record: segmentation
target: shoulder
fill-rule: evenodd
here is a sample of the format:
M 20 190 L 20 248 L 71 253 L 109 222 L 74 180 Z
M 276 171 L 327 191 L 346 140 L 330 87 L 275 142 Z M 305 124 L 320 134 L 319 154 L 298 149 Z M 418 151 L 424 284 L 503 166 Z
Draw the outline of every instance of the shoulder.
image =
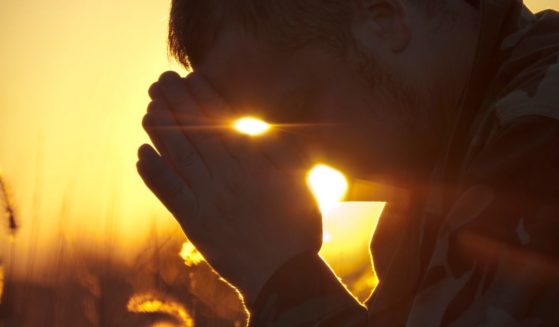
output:
M 523 28 L 518 30 L 504 39 L 501 45 L 501 66 L 495 79 L 494 87 L 495 93 L 493 106 L 500 125 L 506 125 L 518 118 L 530 115 L 544 117 L 559 120 L 559 13 L 550 10 L 525 19 Z
M 548 11 L 535 15 L 526 13 L 522 27 L 504 39 L 501 45 L 500 56 L 500 67 L 489 91 L 482 111 L 473 132 L 467 158 L 463 165 L 465 177 L 480 181 L 486 180 L 495 183 L 510 180 L 511 176 L 525 175 L 546 162 L 555 161 L 556 171 L 559 167 L 556 157 L 559 152 L 559 12 Z

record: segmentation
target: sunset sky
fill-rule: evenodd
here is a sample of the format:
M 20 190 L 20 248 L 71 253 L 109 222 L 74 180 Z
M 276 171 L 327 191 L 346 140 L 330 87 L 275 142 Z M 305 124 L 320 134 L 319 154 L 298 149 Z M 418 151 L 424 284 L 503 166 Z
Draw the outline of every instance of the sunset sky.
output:
M 177 228 L 170 216 L 144 186 L 135 169 L 137 147 L 148 140 L 140 125 L 148 100 L 146 89 L 164 70 L 179 69 L 166 55 L 166 38 L 169 1 L 153 0 L 136 1 L 128 0 L 77 1 L 73 0 L 0 1 L 0 148 L 0 170 L 10 186 L 21 226 L 15 242 L 17 257 L 21 258 L 19 268 L 23 269 L 32 256 L 46 255 L 54 240 L 62 235 L 70 242 L 89 244 L 103 244 L 109 238 L 114 242 L 114 251 L 123 253 L 140 244 L 155 224 L 161 230 Z M 552 7 L 559 9 L 559 0 L 533 0 L 526 2 L 535 10 Z M 8 247 L 7 230 L 4 223 L 0 232 L 0 244 L 5 258 Z

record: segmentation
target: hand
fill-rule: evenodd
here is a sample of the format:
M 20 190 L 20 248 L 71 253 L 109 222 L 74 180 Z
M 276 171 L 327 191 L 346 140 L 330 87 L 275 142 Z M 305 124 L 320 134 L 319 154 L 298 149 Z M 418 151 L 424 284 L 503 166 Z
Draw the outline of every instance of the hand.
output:
M 186 234 L 214 269 L 241 291 L 249 303 L 253 301 L 263 285 L 275 270 L 292 257 L 306 251 L 318 252 L 322 242 L 321 218 L 316 203 L 306 185 L 302 169 L 308 168 L 308 164 L 297 147 L 274 135 L 252 139 L 232 132 L 227 122 L 235 115 L 218 94 L 200 74 L 194 73 L 183 79 L 174 72 L 166 72 L 150 89 L 151 102 L 143 122 L 145 128 L 158 152 L 148 145 L 143 145 L 139 150 L 138 171 L 146 184 L 178 221 Z

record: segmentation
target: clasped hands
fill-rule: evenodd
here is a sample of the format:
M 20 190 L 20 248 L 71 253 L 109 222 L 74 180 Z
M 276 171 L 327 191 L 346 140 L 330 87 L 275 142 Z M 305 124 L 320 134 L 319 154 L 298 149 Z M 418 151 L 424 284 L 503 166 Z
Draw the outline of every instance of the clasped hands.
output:
M 303 252 L 319 252 L 322 240 L 322 223 L 317 205 L 306 185 L 303 173 L 309 163 L 299 146 L 274 133 L 258 139 L 240 135 L 227 126 L 236 113 L 200 73 L 191 73 L 185 79 L 173 72 L 166 72 L 150 87 L 149 94 L 152 99 L 143 120 L 143 126 L 155 147 L 145 144 L 138 149 L 137 169 L 144 182 L 174 216 L 189 239 L 218 273 L 241 291 L 247 303 L 251 303 L 270 276 L 286 261 Z

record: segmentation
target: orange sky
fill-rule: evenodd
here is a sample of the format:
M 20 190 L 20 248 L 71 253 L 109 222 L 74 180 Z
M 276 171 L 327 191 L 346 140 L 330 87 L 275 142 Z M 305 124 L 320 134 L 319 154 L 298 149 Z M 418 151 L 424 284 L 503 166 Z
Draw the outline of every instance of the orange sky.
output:
M 69 241 L 76 240 L 86 244 L 98 244 L 110 237 L 115 241 L 114 251 L 126 251 L 124 244 L 140 244 L 155 221 L 160 228 L 176 227 L 170 217 L 144 186 L 135 171 L 136 151 L 138 144 L 148 141 L 139 124 L 148 100 L 146 89 L 161 71 L 178 68 L 167 59 L 165 39 L 169 1 L 98 0 L 93 2 L 69 0 L 0 1 L 0 4 L 0 146 L 0 168 L 12 189 L 22 227 L 16 239 L 16 256 L 26 262 L 33 253 L 29 247 L 36 240 L 39 253 L 63 233 Z M 557 0 L 527 1 L 534 8 L 559 7 Z M 5 258 L 8 247 L 6 233 L 0 230 L 0 244 Z

